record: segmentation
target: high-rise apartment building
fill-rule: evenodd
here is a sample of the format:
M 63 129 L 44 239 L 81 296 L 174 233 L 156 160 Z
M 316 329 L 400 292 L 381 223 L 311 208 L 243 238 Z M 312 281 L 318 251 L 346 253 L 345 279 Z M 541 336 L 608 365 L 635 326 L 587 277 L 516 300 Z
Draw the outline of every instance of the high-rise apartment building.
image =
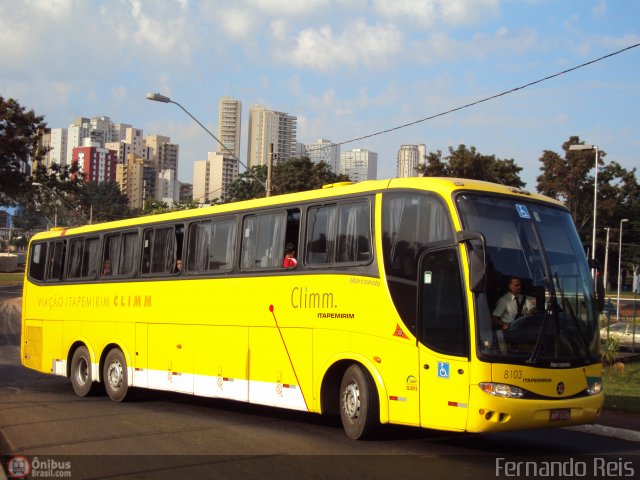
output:
M 229 156 L 233 154 L 237 160 L 240 158 L 241 126 L 242 102 L 231 97 L 224 97 L 220 98 L 219 110 L 218 129 L 218 138 L 223 145 L 218 144 L 216 150 L 218 153 Z
M 274 163 L 287 160 L 295 155 L 296 147 L 296 130 L 297 118 L 286 113 L 272 111 L 263 106 L 255 105 L 250 108 L 248 135 L 248 142 L 247 163 L 249 167 L 268 164 L 271 143 L 273 145 Z
M 375 180 L 377 177 L 377 153 L 364 149 L 354 149 L 350 151 L 341 153 L 340 158 L 340 169 L 339 173 L 346 175 L 354 182 L 358 182 L 366 180 Z
M 153 163 L 157 165 L 156 199 L 170 204 L 179 201 L 179 187 L 177 178 L 178 158 L 179 148 L 177 144 L 172 144 L 169 137 L 158 135 L 149 135 L 146 139 L 146 147 L 149 153 L 149 160 Z
M 210 203 L 216 199 L 226 200 L 227 190 L 230 184 L 238 178 L 239 170 L 239 162 L 228 155 L 223 155 L 219 153 L 209 152 L 207 160 L 198 161 L 194 161 L 193 191 L 193 201 L 200 203 Z
M 399 178 L 418 177 L 417 167 L 420 165 L 425 163 L 426 148 L 425 143 L 418 145 L 401 145 L 398 151 L 397 158 L 397 170 L 396 177 Z
M 72 161 L 77 162 L 81 172 L 84 173 L 84 182 L 101 182 L 116 180 L 116 166 L 117 152 L 101 147 L 75 147 L 72 153 Z
M 333 144 L 330 140 L 324 139 L 320 139 L 314 143 L 305 144 L 304 154 L 314 163 L 318 163 L 322 161 L 328 164 L 334 173 L 338 173 L 340 160 L 340 146 Z
M 133 209 L 142 209 L 146 200 L 155 198 L 156 186 L 156 165 L 149 160 L 130 153 L 125 160 L 125 163 L 116 164 L 116 180 L 119 185 L 121 191 L 128 197 L 129 203 L 129 207 Z
M 128 156 L 130 154 L 149 160 L 150 153 L 143 136 L 143 130 L 127 126 L 124 130 L 124 137 L 116 141 L 106 143 L 105 147 L 118 152 L 118 158 L 117 162 L 121 164 L 125 163 Z
M 49 143 L 50 149 L 45 156 L 44 163 L 48 170 L 53 163 L 61 165 L 66 165 L 67 161 L 67 140 L 68 132 L 66 128 L 53 128 L 50 130 Z

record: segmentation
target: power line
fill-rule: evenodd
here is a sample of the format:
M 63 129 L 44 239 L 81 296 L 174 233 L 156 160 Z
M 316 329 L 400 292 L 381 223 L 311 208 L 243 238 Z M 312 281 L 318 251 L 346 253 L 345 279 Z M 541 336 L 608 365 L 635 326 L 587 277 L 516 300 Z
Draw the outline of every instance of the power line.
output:
M 398 130 L 430 120 L 486 102 L 518 91 L 543 82 L 566 74 L 604 60 L 640 46 L 640 42 L 581 64 L 525 84 L 475 101 L 458 107 L 417 120 L 397 126 L 341 142 L 328 144 L 328 145 L 309 150 L 309 152 L 317 151 L 334 146 L 338 146 L 369 138 Z

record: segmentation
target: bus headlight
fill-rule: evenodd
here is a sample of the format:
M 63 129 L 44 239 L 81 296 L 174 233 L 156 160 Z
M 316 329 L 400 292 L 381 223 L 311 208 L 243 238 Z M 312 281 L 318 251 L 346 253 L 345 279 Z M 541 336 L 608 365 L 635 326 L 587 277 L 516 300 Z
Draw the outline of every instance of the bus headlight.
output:
M 521 388 L 506 384 L 494 383 L 487 382 L 483 382 L 478 385 L 484 392 L 490 394 L 494 396 L 508 398 L 522 398 L 525 392 Z
M 599 394 L 602 390 L 602 382 L 597 380 L 595 381 L 590 381 L 589 384 L 588 388 L 586 390 L 589 395 L 594 395 Z

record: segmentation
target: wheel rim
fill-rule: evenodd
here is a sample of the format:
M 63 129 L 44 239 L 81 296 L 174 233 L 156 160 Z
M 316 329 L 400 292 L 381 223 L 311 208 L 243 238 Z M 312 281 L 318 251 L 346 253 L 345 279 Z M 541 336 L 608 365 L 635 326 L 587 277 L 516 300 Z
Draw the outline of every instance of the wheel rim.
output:
M 89 376 L 89 367 L 88 363 L 85 358 L 81 357 L 77 363 L 76 370 L 75 374 L 78 385 L 84 385 L 88 382 Z
M 348 420 L 354 422 L 358 420 L 360 409 L 360 399 L 359 388 L 356 382 L 352 381 L 345 388 L 343 392 L 342 401 L 343 410 Z
M 112 390 L 117 390 L 121 387 L 123 380 L 123 370 L 122 365 L 118 362 L 112 362 L 109 366 L 107 373 L 107 381 Z

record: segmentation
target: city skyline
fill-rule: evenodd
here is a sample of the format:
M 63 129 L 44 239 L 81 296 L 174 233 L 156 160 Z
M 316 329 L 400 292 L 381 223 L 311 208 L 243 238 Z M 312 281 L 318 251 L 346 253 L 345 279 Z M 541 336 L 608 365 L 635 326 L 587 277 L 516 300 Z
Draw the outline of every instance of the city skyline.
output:
M 0 93 L 45 116 L 48 127 L 65 126 L 77 115 L 102 115 L 129 122 L 147 132 L 165 135 L 180 146 L 179 181 L 191 183 L 193 163 L 218 149 L 204 131 L 175 106 L 146 101 L 147 92 L 159 92 L 179 102 L 212 131 L 217 131 L 219 98 L 230 95 L 247 106 L 257 104 L 297 117 L 297 141 L 306 144 L 325 137 L 339 144 L 342 152 L 357 148 L 378 152 L 378 179 L 396 175 L 398 146 L 426 143 L 428 151 L 447 150 L 460 144 L 475 146 L 480 153 L 517 161 L 528 189 L 534 189 L 541 155 L 547 149 L 561 153 L 561 145 L 573 134 L 607 152 L 606 161 L 617 161 L 626 168 L 635 167 L 640 140 L 633 134 L 640 115 L 635 107 L 640 74 L 639 47 L 491 101 L 404 128 L 395 128 L 518 87 L 640 42 L 637 22 L 640 6 L 636 2 L 580 1 L 553 2 L 546 0 L 507 2 L 500 0 L 408 0 L 399 4 L 374 0 L 312 0 L 294 3 L 276 0 L 252 0 L 200 2 L 158 1 L 152 5 L 134 0 L 128 2 L 60 0 L 53 3 L 26 3 L 21 9 L 1 9 L 5 48 L 0 54 Z M 247 144 L 248 118 L 242 118 L 242 150 Z M 393 131 L 354 142 L 343 142 L 387 129 Z

